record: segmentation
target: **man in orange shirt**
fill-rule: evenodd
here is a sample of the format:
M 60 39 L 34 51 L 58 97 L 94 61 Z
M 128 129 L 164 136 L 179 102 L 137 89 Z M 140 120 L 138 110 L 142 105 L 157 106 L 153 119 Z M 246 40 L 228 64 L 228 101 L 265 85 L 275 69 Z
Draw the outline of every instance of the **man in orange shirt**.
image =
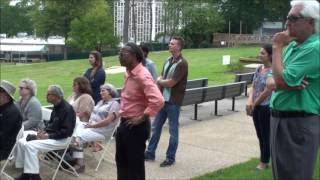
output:
M 149 136 L 150 132 L 150 121 L 149 116 L 155 116 L 159 110 L 164 106 L 164 99 L 161 93 L 148 70 L 144 67 L 145 63 L 145 59 L 143 53 L 137 45 L 133 43 L 128 43 L 120 50 L 119 59 L 121 65 L 126 67 L 125 79 L 124 86 L 121 93 L 120 113 L 121 119 L 121 123 L 117 131 L 116 138 L 116 159 L 118 180 L 145 180 L 144 152 L 146 147 L 145 143 Z

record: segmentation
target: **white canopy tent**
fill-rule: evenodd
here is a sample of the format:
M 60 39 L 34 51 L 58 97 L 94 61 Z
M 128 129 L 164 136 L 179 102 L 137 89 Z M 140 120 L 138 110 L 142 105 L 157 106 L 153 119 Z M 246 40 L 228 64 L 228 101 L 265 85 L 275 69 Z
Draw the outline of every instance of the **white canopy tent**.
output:
M 35 53 L 38 57 L 37 60 L 39 60 L 43 59 L 43 54 L 47 54 L 48 53 L 48 49 L 46 45 L 6 45 L 0 44 L 0 54 L 2 54 L 3 55 L 5 60 L 8 61 L 12 62 L 14 61 L 23 62 L 27 62 L 27 60 L 33 60 L 33 58 L 28 58 L 28 55 L 32 54 L 35 55 Z
M 0 51 L 13 52 L 44 52 L 48 51 L 47 47 L 44 45 L 2 45 L 1 43 L 0 47 Z

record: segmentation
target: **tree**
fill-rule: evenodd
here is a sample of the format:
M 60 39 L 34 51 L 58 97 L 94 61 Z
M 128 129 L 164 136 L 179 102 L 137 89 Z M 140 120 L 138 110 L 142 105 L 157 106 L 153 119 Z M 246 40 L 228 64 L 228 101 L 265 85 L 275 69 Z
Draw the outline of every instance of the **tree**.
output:
M 183 19 L 183 26 L 181 32 L 185 38 L 187 42 L 195 47 L 208 47 L 212 40 L 213 33 L 221 30 L 225 22 L 223 18 L 219 15 L 216 3 L 208 1 L 204 1 L 202 0 L 197 3 L 193 3 L 186 6 L 182 9 Z
M 110 9 L 108 5 L 103 1 L 97 1 L 97 3 L 89 9 L 87 11 L 85 15 L 75 19 L 71 23 L 71 30 L 69 34 L 70 40 L 66 43 L 72 46 L 82 49 L 88 50 L 94 47 L 98 47 L 100 50 L 104 46 L 114 47 L 118 44 L 118 40 L 114 35 L 113 20 L 110 14 Z
M 226 21 L 230 21 L 231 23 L 231 32 L 234 33 L 238 33 L 241 31 L 245 33 L 251 33 L 261 25 L 267 13 L 266 10 L 265 6 L 268 0 L 256 0 L 248 1 L 240 0 L 242 1 L 236 0 L 218 0 L 219 6 L 219 10 Z M 224 26 L 224 32 L 228 32 L 228 26 Z M 241 24 L 244 29 L 240 29 Z
M 166 0 L 165 5 L 165 15 L 163 18 L 164 26 L 166 27 L 164 37 L 168 34 L 171 38 L 174 35 L 182 35 L 185 40 L 187 45 L 198 47 L 203 45 L 201 44 L 211 44 L 213 33 L 218 31 L 222 29 L 224 24 L 224 19 L 219 15 L 217 5 L 214 1 L 210 0 L 190 0 L 186 2 L 182 0 Z
M 272 21 L 281 21 L 283 24 L 283 29 L 285 23 L 287 14 L 291 8 L 290 3 L 291 0 L 253 0 L 249 1 L 241 0 L 218 0 L 219 10 L 225 19 L 227 21 L 231 21 L 231 33 L 240 33 L 240 21 L 244 28 L 243 31 L 246 33 L 251 33 L 259 27 L 260 27 L 265 20 Z M 228 32 L 228 26 L 224 26 L 224 32 Z
M 286 21 L 286 17 L 290 9 L 291 8 L 290 3 L 291 0 L 281 0 L 283 1 L 275 0 L 268 0 L 268 2 L 266 6 L 267 11 L 268 9 L 268 14 L 265 18 L 271 21 L 281 21 L 283 25 L 283 30 Z
M 181 24 L 181 23 L 180 19 L 182 18 L 181 14 L 181 10 L 183 7 L 184 1 L 182 0 L 164 0 L 164 5 L 165 13 L 163 17 L 162 16 L 162 21 L 164 24 L 164 38 L 168 35 L 171 37 L 177 34 L 179 34 L 178 32 L 178 28 Z
M 0 32 L 1 33 L 7 34 L 9 36 L 13 36 L 17 34 L 19 32 L 25 32 L 29 34 L 33 34 L 33 25 L 27 15 L 27 10 L 28 12 L 29 7 L 22 6 L 21 3 L 17 3 L 14 7 L 9 4 L 11 0 L 1 0 L 0 3 Z
M 98 0 L 89 0 L 91 1 L 83 0 L 68 0 L 64 1 L 50 0 L 33 0 L 33 8 L 29 14 L 35 26 L 38 36 L 42 37 L 47 38 L 51 35 L 59 35 L 65 38 L 66 43 L 68 40 L 71 26 L 71 22 L 75 19 L 80 17 L 84 15 L 89 7 L 93 6 Z M 67 59 L 67 48 L 65 44 L 64 51 L 64 59 Z

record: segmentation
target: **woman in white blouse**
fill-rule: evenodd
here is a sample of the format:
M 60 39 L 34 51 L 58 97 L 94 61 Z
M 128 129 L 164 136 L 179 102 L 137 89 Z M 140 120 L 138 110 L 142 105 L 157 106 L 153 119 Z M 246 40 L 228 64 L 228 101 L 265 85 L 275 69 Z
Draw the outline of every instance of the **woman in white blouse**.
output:
M 119 103 L 116 98 L 118 95 L 117 90 L 110 84 L 105 84 L 100 87 L 100 91 L 101 99 L 94 108 L 92 112 L 88 123 L 82 123 L 77 127 L 74 139 L 73 140 L 73 146 L 74 150 L 73 152 L 73 156 L 76 160 L 76 164 L 74 167 L 79 173 L 84 172 L 85 168 L 83 158 L 83 144 L 87 142 L 102 141 L 111 137 L 118 120 L 118 112 L 120 107 Z
M 72 105 L 76 114 L 82 122 L 88 122 L 90 116 L 94 106 L 94 101 L 92 97 L 91 96 L 92 92 L 90 84 L 88 80 L 84 77 L 76 77 L 73 81 L 73 94 L 68 98 L 68 102 Z

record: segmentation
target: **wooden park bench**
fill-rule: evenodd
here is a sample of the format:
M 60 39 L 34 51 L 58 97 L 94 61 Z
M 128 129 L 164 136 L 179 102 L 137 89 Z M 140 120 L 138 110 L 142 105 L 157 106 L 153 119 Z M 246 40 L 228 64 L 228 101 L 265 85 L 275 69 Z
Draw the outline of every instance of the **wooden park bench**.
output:
M 202 103 L 203 101 L 203 97 L 204 93 L 203 92 L 206 87 L 201 87 L 197 88 L 187 89 L 186 90 L 182 104 L 182 106 L 190 105 L 194 105 L 194 120 L 197 120 L 198 104 Z
M 198 120 L 197 116 L 198 114 L 198 104 L 205 102 L 215 101 L 215 107 L 214 114 L 218 116 L 217 110 L 218 112 L 218 100 L 221 100 L 225 98 L 232 98 L 232 111 L 235 111 L 235 97 L 240 96 L 243 92 L 245 88 L 246 82 L 242 81 L 243 82 L 230 83 L 223 85 L 207 87 L 201 87 L 197 88 L 187 89 L 183 100 L 182 106 L 190 105 L 194 104 L 194 120 Z
M 249 72 L 251 73 L 246 73 L 236 74 L 235 77 L 235 82 L 239 82 L 244 81 L 246 82 L 245 89 L 245 96 L 247 96 L 247 89 L 249 84 L 252 84 L 253 80 L 254 72 Z
M 214 114 L 217 115 L 219 114 L 217 114 L 218 108 L 218 100 L 222 100 L 224 97 L 224 85 L 219 85 L 221 86 L 214 86 L 208 87 L 204 89 L 204 95 L 203 102 L 205 102 L 214 101 L 215 103 Z
M 186 89 L 198 88 L 199 87 L 204 87 L 208 86 L 208 78 L 201 78 L 199 79 L 188 80 L 187 82 Z
M 231 83 L 224 85 L 224 98 L 232 98 L 232 111 L 235 111 L 235 97 L 240 96 L 243 92 L 244 91 L 247 84 L 245 81 L 243 81 L 239 82 Z

